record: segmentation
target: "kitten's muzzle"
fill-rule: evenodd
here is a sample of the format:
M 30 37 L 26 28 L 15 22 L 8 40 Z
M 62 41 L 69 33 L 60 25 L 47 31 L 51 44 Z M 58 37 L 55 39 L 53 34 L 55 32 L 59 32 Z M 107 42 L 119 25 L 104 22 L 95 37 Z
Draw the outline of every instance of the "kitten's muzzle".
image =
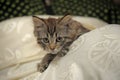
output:
M 50 49 L 53 50 L 57 47 L 56 46 L 55 44 L 50 44 Z

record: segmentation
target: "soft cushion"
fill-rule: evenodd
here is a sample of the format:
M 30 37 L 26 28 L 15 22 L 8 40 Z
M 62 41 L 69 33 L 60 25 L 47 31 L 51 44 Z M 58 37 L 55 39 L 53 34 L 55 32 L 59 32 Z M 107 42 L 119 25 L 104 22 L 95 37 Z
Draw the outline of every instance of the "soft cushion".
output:
M 38 77 L 35 78 L 38 80 L 75 80 L 120 80 L 120 43 L 120 35 L 119 37 L 120 31 L 120 25 L 108 25 L 101 28 L 97 29 L 96 29 L 82 36 L 72 44 L 71 48 L 67 55 L 61 58 L 56 58 L 51 64 L 45 72 Z

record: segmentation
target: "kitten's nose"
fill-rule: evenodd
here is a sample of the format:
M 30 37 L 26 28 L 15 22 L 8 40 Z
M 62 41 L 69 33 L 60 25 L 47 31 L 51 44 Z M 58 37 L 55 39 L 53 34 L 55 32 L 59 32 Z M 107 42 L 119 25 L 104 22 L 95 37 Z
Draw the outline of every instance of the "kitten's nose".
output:
M 55 44 L 51 44 L 50 47 L 51 50 L 54 50 L 56 46 Z

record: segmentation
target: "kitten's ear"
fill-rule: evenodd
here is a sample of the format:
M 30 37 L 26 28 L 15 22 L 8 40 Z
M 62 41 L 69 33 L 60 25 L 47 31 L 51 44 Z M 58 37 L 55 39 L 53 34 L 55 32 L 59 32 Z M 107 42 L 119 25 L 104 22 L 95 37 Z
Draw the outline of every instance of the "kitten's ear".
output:
M 45 26 L 44 19 L 34 16 L 32 16 L 33 20 L 34 28 L 34 35 L 38 37 L 40 32 L 44 30 L 45 28 Z M 38 32 L 39 32 L 39 33 L 38 34 Z
M 43 19 L 36 16 L 32 16 L 33 22 L 35 27 L 39 27 L 37 26 L 42 27 L 43 24 L 45 24 Z
M 68 23 L 72 20 L 72 16 L 68 15 L 66 15 L 62 17 L 59 22 L 60 23 L 65 24 L 63 23 Z

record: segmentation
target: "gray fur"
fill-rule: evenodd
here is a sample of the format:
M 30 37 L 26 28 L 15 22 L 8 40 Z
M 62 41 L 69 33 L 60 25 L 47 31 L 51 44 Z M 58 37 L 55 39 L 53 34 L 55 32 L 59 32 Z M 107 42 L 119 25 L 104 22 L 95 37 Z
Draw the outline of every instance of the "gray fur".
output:
M 40 17 L 33 16 L 34 28 L 34 33 L 37 39 L 38 44 L 45 50 L 48 51 L 48 54 L 44 57 L 42 61 L 39 65 L 38 69 L 41 73 L 42 72 L 47 68 L 49 64 L 54 58 L 54 57 L 58 56 L 62 56 L 66 55 L 66 54 L 69 50 L 69 46 L 71 45 L 74 40 L 75 40 L 81 35 L 89 31 L 90 30 L 85 29 L 80 23 L 74 20 L 73 21 L 70 15 L 68 15 L 58 19 L 52 18 L 44 19 L 38 18 Z

